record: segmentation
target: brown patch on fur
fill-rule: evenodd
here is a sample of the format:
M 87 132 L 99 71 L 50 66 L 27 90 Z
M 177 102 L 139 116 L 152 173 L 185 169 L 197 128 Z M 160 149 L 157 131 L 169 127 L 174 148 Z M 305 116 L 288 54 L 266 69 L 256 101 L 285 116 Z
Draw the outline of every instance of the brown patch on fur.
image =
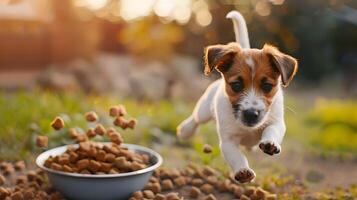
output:
M 298 64 L 296 59 L 286 54 L 280 52 L 277 48 L 267 44 L 265 44 L 263 48 L 263 52 L 269 57 L 271 64 L 272 65 L 277 68 L 281 75 L 282 82 L 284 87 L 288 86 L 291 80 L 292 80 L 296 73 L 298 68 Z
M 209 74 L 215 69 L 223 73 L 227 72 L 231 66 L 233 62 L 233 60 L 236 54 L 239 50 L 240 48 L 238 44 L 234 45 L 233 43 L 230 43 L 226 45 L 213 45 L 206 48 L 205 47 L 204 54 L 204 69 L 205 75 Z
M 256 49 L 252 49 L 244 50 L 239 49 L 234 58 L 234 61 L 231 67 L 227 72 L 223 74 L 226 82 L 226 91 L 232 104 L 237 104 L 246 93 L 253 88 L 256 91 L 264 97 L 264 101 L 267 107 L 272 103 L 272 98 L 276 93 L 278 89 L 279 73 L 271 64 L 269 57 L 260 50 Z M 241 77 L 244 84 L 244 88 L 241 92 L 237 92 L 233 91 L 230 85 L 231 82 L 238 80 L 239 77 Z M 273 85 L 273 89 L 267 93 L 263 92 L 261 87 L 263 78 L 269 83 Z M 252 66 L 247 65 L 247 59 L 251 59 L 255 65 Z
M 208 74 L 215 68 L 223 74 L 226 85 L 225 86 L 229 99 L 233 105 L 237 104 L 246 93 L 253 88 L 257 92 L 263 97 L 266 107 L 270 106 L 274 96 L 278 90 L 279 84 L 279 78 L 281 74 L 283 86 L 287 86 L 297 71 L 297 61 L 292 57 L 282 53 L 274 47 L 269 45 L 264 45 L 263 49 L 249 49 L 243 50 L 238 43 L 230 43 L 226 45 L 212 45 L 205 49 L 205 73 Z M 243 81 L 244 87 L 242 91 L 237 92 L 232 89 L 231 84 L 240 79 Z M 271 84 L 272 88 L 270 92 L 265 92 L 262 88 L 262 83 L 265 82 Z M 254 65 L 250 66 L 247 62 L 248 58 L 253 61 Z

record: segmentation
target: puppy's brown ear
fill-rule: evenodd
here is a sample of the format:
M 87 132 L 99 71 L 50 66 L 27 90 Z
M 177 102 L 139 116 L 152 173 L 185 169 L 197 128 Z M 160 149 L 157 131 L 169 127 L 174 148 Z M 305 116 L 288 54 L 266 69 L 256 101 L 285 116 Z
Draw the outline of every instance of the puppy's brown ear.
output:
M 269 58 L 272 65 L 278 70 L 281 75 L 282 83 L 284 87 L 287 87 L 293 78 L 296 73 L 298 68 L 298 64 L 296 59 L 290 56 L 279 51 L 277 48 L 267 44 L 265 44 L 263 48 L 263 52 L 267 54 Z
M 231 44 L 227 44 L 229 45 L 214 45 L 206 47 L 204 51 L 205 56 L 204 57 L 204 71 L 205 75 L 209 74 L 215 69 L 223 73 L 229 70 L 234 61 L 234 57 L 238 51 L 238 47 Z

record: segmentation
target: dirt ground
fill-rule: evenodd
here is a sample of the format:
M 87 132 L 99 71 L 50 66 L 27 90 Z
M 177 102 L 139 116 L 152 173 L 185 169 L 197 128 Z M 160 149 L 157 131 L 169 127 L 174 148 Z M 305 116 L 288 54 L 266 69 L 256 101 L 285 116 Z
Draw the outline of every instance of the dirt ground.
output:
M 278 155 L 270 156 L 262 152 L 258 149 L 246 152 L 246 155 L 250 163 L 250 167 L 257 173 L 257 179 L 268 176 L 276 172 L 284 176 L 293 176 L 297 182 L 301 182 L 305 184 L 310 191 L 320 191 L 337 187 L 344 188 L 357 184 L 357 162 L 352 160 L 340 161 L 335 158 L 331 159 L 324 159 L 315 154 L 309 153 L 304 146 L 292 140 L 285 140 L 282 146 L 282 152 Z M 187 162 L 194 161 L 195 158 L 192 158 L 189 150 L 182 151 L 182 149 L 174 150 L 178 147 L 170 147 L 170 156 L 164 155 L 165 163 L 167 163 L 169 167 L 178 166 L 183 167 Z M 180 154 L 184 151 L 185 155 Z M 189 147 L 181 147 L 185 149 Z
M 253 163 L 253 167 L 263 169 L 275 164 L 279 165 L 284 170 L 286 174 L 291 174 L 302 181 L 306 182 L 311 190 L 319 191 L 324 188 L 347 187 L 353 184 L 357 184 L 357 163 L 354 161 L 340 161 L 336 159 L 324 159 L 315 155 L 307 153 L 304 147 L 291 141 L 286 141 L 283 145 L 283 150 L 281 154 L 277 156 L 269 156 L 260 152 L 259 150 L 249 153 L 249 156 Z

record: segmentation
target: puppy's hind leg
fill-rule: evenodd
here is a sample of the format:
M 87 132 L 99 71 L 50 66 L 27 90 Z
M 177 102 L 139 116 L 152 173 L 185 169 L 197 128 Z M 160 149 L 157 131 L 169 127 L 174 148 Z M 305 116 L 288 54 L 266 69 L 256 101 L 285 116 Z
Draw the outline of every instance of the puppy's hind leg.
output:
M 208 87 L 204 94 L 201 97 L 197 103 L 191 116 L 190 116 L 181 123 L 177 128 L 177 134 L 179 138 L 186 139 L 190 138 L 195 132 L 199 124 L 205 123 L 211 119 L 212 119 L 212 116 L 211 107 L 215 92 L 217 88 L 218 84 L 218 82 L 216 81 Z

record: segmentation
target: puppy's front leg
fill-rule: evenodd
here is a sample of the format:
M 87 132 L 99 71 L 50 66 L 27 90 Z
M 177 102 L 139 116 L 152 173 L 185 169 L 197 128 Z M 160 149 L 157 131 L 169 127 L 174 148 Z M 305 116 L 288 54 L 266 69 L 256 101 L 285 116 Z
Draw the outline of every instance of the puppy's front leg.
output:
M 220 148 L 225 159 L 228 163 L 234 172 L 235 174 L 234 176 L 235 180 L 241 183 L 250 182 L 255 178 L 255 174 L 253 170 L 249 167 L 248 161 L 247 159 L 236 144 L 228 139 L 222 139 L 220 142 Z
M 270 155 L 279 154 L 281 151 L 281 147 L 280 145 L 283 139 L 286 130 L 284 122 L 279 122 L 281 123 L 275 123 L 268 126 L 264 129 L 261 140 L 259 144 L 259 148 L 265 153 L 269 154 Z

